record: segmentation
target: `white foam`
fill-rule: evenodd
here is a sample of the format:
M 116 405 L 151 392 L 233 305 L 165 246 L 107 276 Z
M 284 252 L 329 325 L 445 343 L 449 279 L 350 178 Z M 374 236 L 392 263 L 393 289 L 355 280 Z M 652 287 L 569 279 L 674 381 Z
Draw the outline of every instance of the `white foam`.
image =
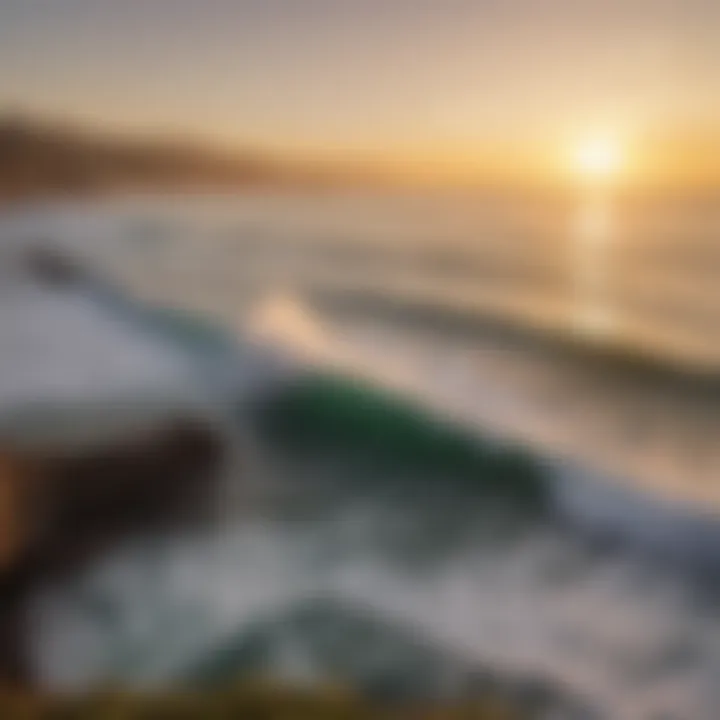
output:
M 209 400 L 196 380 L 189 362 L 183 357 L 95 301 L 79 287 L 59 288 L 45 287 L 18 272 L 9 273 L 6 264 L 6 274 L 0 281 L 0 422 L 5 434 L 33 432 L 51 442 L 69 438 L 89 440 L 108 432 L 123 432 L 136 425 L 180 412 L 210 414 Z

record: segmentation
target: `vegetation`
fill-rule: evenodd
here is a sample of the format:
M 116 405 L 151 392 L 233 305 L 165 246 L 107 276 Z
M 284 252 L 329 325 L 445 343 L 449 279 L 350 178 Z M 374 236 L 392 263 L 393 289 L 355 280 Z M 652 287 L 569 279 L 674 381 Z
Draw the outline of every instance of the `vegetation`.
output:
M 180 691 L 141 694 L 115 691 L 104 691 L 79 697 L 30 695 L 7 692 L 0 694 L 0 717 L 12 720 L 227 720 L 238 718 L 251 720 L 520 720 L 520 716 L 502 702 L 491 697 L 479 701 L 442 705 L 438 704 L 379 706 L 339 689 L 307 690 L 261 683 L 235 685 L 226 689 L 202 692 Z

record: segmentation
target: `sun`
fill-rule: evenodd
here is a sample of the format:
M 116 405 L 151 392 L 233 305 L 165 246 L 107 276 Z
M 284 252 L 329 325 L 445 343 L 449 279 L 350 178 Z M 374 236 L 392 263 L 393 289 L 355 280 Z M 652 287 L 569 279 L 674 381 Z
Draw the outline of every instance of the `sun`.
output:
M 579 143 L 574 152 L 574 167 L 577 172 L 587 178 L 596 179 L 606 179 L 617 175 L 622 168 L 623 160 L 623 152 L 620 144 L 615 138 L 600 136 L 589 138 Z

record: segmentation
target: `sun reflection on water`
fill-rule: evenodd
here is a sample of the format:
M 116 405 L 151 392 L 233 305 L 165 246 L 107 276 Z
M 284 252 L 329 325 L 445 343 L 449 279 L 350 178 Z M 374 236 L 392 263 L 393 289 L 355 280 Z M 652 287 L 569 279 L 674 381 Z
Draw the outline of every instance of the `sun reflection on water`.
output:
M 614 219 L 611 202 L 605 194 L 593 193 L 582 200 L 572 219 L 571 238 L 573 251 L 572 266 L 574 311 L 573 326 L 583 334 L 593 336 L 607 336 L 613 331 L 616 324 L 616 318 L 610 295 L 610 276 L 609 251 L 614 231 Z

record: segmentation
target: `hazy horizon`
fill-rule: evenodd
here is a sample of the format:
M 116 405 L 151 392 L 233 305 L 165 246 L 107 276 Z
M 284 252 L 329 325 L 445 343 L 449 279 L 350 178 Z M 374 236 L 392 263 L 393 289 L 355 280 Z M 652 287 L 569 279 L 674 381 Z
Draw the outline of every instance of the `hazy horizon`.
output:
M 239 0 L 162 0 L 114 2 L 103 0 L 0 0 L 0 111 L 61 119 L 112 132 L 188 138 L 230 149 L 252 148 L 289 157 L 384 165 L 429 178 L 557 180 L 577 172 L 576 155 L 594 143 L 609 141 L 620 158 L 616 181 L 700 183 L 720 181 L 720 102 L 716 89 L 720 63 L 720 6 L 709 0 L 575 0 Z

